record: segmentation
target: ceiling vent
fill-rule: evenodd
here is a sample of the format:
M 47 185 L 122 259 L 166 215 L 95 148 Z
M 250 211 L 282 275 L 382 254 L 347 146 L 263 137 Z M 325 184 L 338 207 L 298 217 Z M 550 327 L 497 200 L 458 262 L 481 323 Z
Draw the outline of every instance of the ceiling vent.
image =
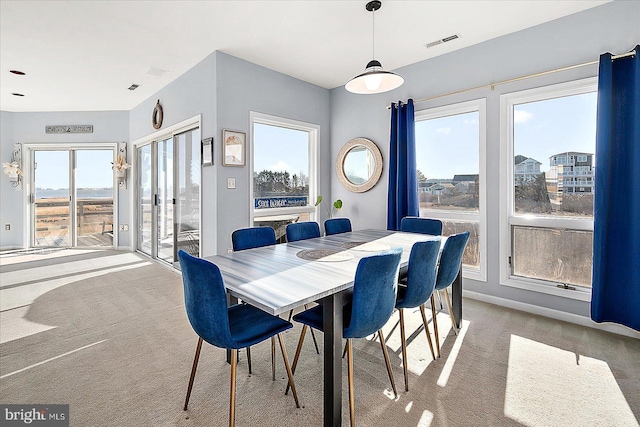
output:
M 127 89 L 131 91 L 132 91 L 138 88 L 140 86 L 137 84 L 133 84 Z
M 450 36 L 434 41 L 429 43 L 425 45 L 426 48 L 430 48 L 459 38 L 459 37 L 460 36 L 455 34 Z

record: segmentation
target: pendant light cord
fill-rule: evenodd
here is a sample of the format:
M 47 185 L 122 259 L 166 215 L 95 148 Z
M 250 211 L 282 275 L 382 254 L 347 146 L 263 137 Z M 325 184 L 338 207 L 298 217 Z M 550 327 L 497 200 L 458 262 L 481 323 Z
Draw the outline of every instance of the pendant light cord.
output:
M 372 59 L 376 59 L 375 54 L 375 9 L 373 9 L 372 12 L 372 29 L 373 27 L 372 36 Z

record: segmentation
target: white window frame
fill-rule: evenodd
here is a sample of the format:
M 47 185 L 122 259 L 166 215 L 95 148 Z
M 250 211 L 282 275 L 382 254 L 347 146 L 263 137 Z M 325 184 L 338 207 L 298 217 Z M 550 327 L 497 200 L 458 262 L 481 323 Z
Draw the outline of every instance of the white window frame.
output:
M 420 216 L 457 222 L 474 222 L 479 223 L 479 268 L 463 266 L 462 272 L 464 278 L 485 282 L 487 281 L 487 260 L 486 203 L 486 99 L 482 98 L 454 104 L 422 110 L 415 112 L 415 122 L 473 112 L 478 112 L 479 148 L 479 209 L 477 213 L 432 209 L 420 209 Z
M 501 131 L 500 142 L 500 258 L 499 262 L 500 274 L 500 284 L 507 286 L 584 301 L 591 301 L 591 289 L 577 286 L 571 290 L 558 287 L 556 282 L 511 275 L 511 268 L 508 260 L 511 255 L 512 239 L 511 226 L 530 226 L 593 231 L 593 219 L 552 217 L 538 217 L 531 214 L 515 215 L 514 208 L 514 186 L 512 178 L 514 174 L 514 154 L 513 109 L 515 105 L 593 92 L 597 91 L 597 77 L 563 83 L 500 95 L 500 102 Z
M 277 215 L 309 213 L 310 221 L 315 221 L 317 217 L 317 208 L 314 204 L 318 194 L 318 143 L 320 136 L 320 127 L 319 125 L 252 111 L 250 113 L 250 179 L 249 191 L 250 213 L 250 224 L 252 225 L 256 218 Z M 309 136 L 309 194 L 307 206 L 300 206 L 283 208 L 255 209 L 254 198 L 253 178 L 254 170 L 254 124 L 261 124 L 281 127 L 308 132 Z

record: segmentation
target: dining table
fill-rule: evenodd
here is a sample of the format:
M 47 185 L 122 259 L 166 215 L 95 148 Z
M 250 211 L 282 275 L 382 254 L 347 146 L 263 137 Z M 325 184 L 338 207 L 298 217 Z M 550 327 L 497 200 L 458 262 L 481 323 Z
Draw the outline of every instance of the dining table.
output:
M 352 288 L 359 259 L 388 249 L 399 247 L 403 249 L 400 267 L 400 276 L 406 273 L 410 253 L 413 243 L 435 239 L 441 237 L 423 234 L 373 229 L 367 229 L 316 238 L 205 257 L 219 267 L 223 277 L 230 304 L 236 303 L 239 299 L 275 316 L 297 309 L 314 302 L 322 301 L 324 342 L 323 363 L 324 369 L 323 426 L 342 426 L 342 379 L 343 299 L 346 291 Z M 462 288 L 461 271 L 452 285 L 452 304 L 458 328 L 462 318 Z M 447 237 L 442 237 L 441 249 Z

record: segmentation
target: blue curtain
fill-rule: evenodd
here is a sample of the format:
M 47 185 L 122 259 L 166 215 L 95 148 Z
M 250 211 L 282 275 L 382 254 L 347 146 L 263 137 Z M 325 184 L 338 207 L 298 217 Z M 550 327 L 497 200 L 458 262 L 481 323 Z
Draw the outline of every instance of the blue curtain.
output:
M 610 53 L 601 55 L 599 65 L 595 179 L 593 285 L 591 308 L 591 318 L 597 322 L 615 322 L 640 331 L 640 57 L 640 44 L 635 49 L 635 55 L 612 60 Z
M 418 216 L 419 212 L 417 188 L 414 109 L 413 100 L 409 99 L 405 105 L 401 102 L 391 104 L 391 132 L 390 139 L 389 172 L 387 230 L 400 230 L 400 224 L 403 217 L 408 216 Z

